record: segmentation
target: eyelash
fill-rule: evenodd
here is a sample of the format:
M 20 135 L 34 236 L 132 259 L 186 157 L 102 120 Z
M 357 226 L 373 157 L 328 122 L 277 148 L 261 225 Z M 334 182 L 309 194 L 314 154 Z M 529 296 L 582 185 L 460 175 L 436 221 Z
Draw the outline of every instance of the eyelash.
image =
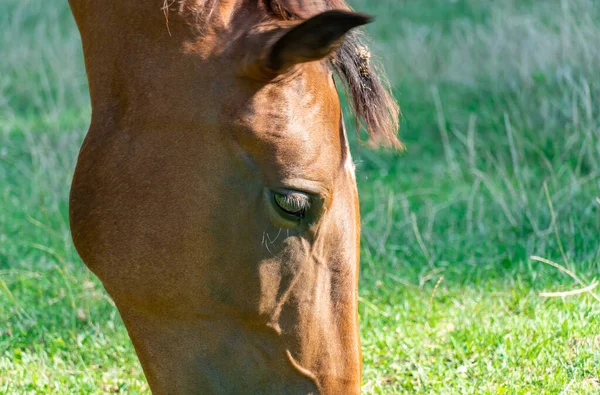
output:
M 277 206 L 287 215 L 295 217 L 299 219 L 303 219 L 310 208 L 310 198 L 304 194 L 297 192 L 292 192 L 288 193 L 274 193 L 274 201 Z

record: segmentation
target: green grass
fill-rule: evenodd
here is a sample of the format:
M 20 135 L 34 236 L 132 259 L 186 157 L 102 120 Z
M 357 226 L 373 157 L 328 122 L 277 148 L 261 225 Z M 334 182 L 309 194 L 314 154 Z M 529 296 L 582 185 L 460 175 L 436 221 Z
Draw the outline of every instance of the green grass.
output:
M 365 393 L 583 394 L 600 392 L 600 303 L 587 294 L 558 298 L 541 297 L 539 292 L 575 290 L 583 286 L 556 268 L 529 258 L 535 255 L 550 259 L 575 272 L 584 285 L 592 284 L 600 269 L 600 82 L 600 10 L 593 0 L 529 1 L 429 0 L 426 5 L 412 0 L 354 1 L 354 7 L 378 15 L 377 23 L 369 27 L 376 49 L 387 69 L 404 114 L 402 134 L 409 151 L 399 154 L 371 151 L 354 143 L 363 216 L 361 308 Z M 0 295 L 0 393 L 68 393 L 145 392 L 149 391 L 119 315 L 97 280 L 83 267 L 70 242 L 67 215 L 67 195 L 75 160 L 90 114 L 79 38 L 65 2 L 58 4 L 37 0 L 6 0 L 0 4 Z

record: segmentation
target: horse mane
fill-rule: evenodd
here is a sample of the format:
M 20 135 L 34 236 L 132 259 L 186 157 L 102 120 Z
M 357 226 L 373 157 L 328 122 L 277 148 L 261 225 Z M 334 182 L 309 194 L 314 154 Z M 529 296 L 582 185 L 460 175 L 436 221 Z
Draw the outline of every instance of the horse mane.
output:
M 342 81 L 355 117 L 358 134 L 363 126 L 367 132 L 370 145 L 404 149 L 397 136 L 400 111 L 398 104 L 392 95 L 390 85 L 380 64 L 372 59 L 368 46 L 364 44 L 364 34 L 359 30 L 354 30 L 348 34 L 343 44 L 329 60 L 331 67 Z M 276 18 L 287 20 L 300 20 L 307 19 L 321 12 L 333 9 L 352 10 L 343 0 L 265 0 L 268 12 Z

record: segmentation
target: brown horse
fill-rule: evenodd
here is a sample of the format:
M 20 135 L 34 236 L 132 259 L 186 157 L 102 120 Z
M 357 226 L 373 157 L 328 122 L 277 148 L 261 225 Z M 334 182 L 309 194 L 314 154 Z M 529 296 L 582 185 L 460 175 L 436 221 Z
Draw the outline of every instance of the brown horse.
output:
M 368 52 L 352 29 L 370 21 L 368 16 L 352 12 L 341 0 L 69 0 L 82 37 L 92 105 L 91 125 L 80 154 L 71 191 L 70 212 L 74 244 L 85 263 L 101 280 L 120 311 L 153 392 L 158 393 L 314 393 L 349 394 L 361 392 L 361 363 L 357 308 L 359 241 L 359 213 L 355 178 L 334 77 L 336 71 L 349 91 L 357 119 L 364 125 L 374 143 L 399 147 L 396 136 L 398 108 L 369 62 Z

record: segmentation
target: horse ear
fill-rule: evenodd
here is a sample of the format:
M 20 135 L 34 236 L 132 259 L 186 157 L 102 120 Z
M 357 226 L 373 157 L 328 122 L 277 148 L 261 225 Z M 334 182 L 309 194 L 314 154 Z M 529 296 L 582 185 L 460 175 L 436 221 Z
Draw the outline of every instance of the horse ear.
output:
M 284 71 L 297 64 L 319 60 L 325 58 L 342 45 L 345 35 L 352 29 L 366 24 L 372 21 L 373 17 L 363 14 L 338 10 L 332 10 L 317 15 L 303 22 L 292 28 L 274 43 L 267 54 L 264 65 L 267 69 L 277 72 Z
M 286 23 L 275 29 L 254 37 L 251 43 L 247 48 L 249 50 L 242 65 L 241 74 L 254 78 L 269 79 L 284 73 L 298 64 L 319 60 L 325 58 L 342 45 L 345 35 L 352 29 L 370 23 L 373 18 L 369 15 L 339 10 L 332 10 L 320 14 L 301 22 Z

